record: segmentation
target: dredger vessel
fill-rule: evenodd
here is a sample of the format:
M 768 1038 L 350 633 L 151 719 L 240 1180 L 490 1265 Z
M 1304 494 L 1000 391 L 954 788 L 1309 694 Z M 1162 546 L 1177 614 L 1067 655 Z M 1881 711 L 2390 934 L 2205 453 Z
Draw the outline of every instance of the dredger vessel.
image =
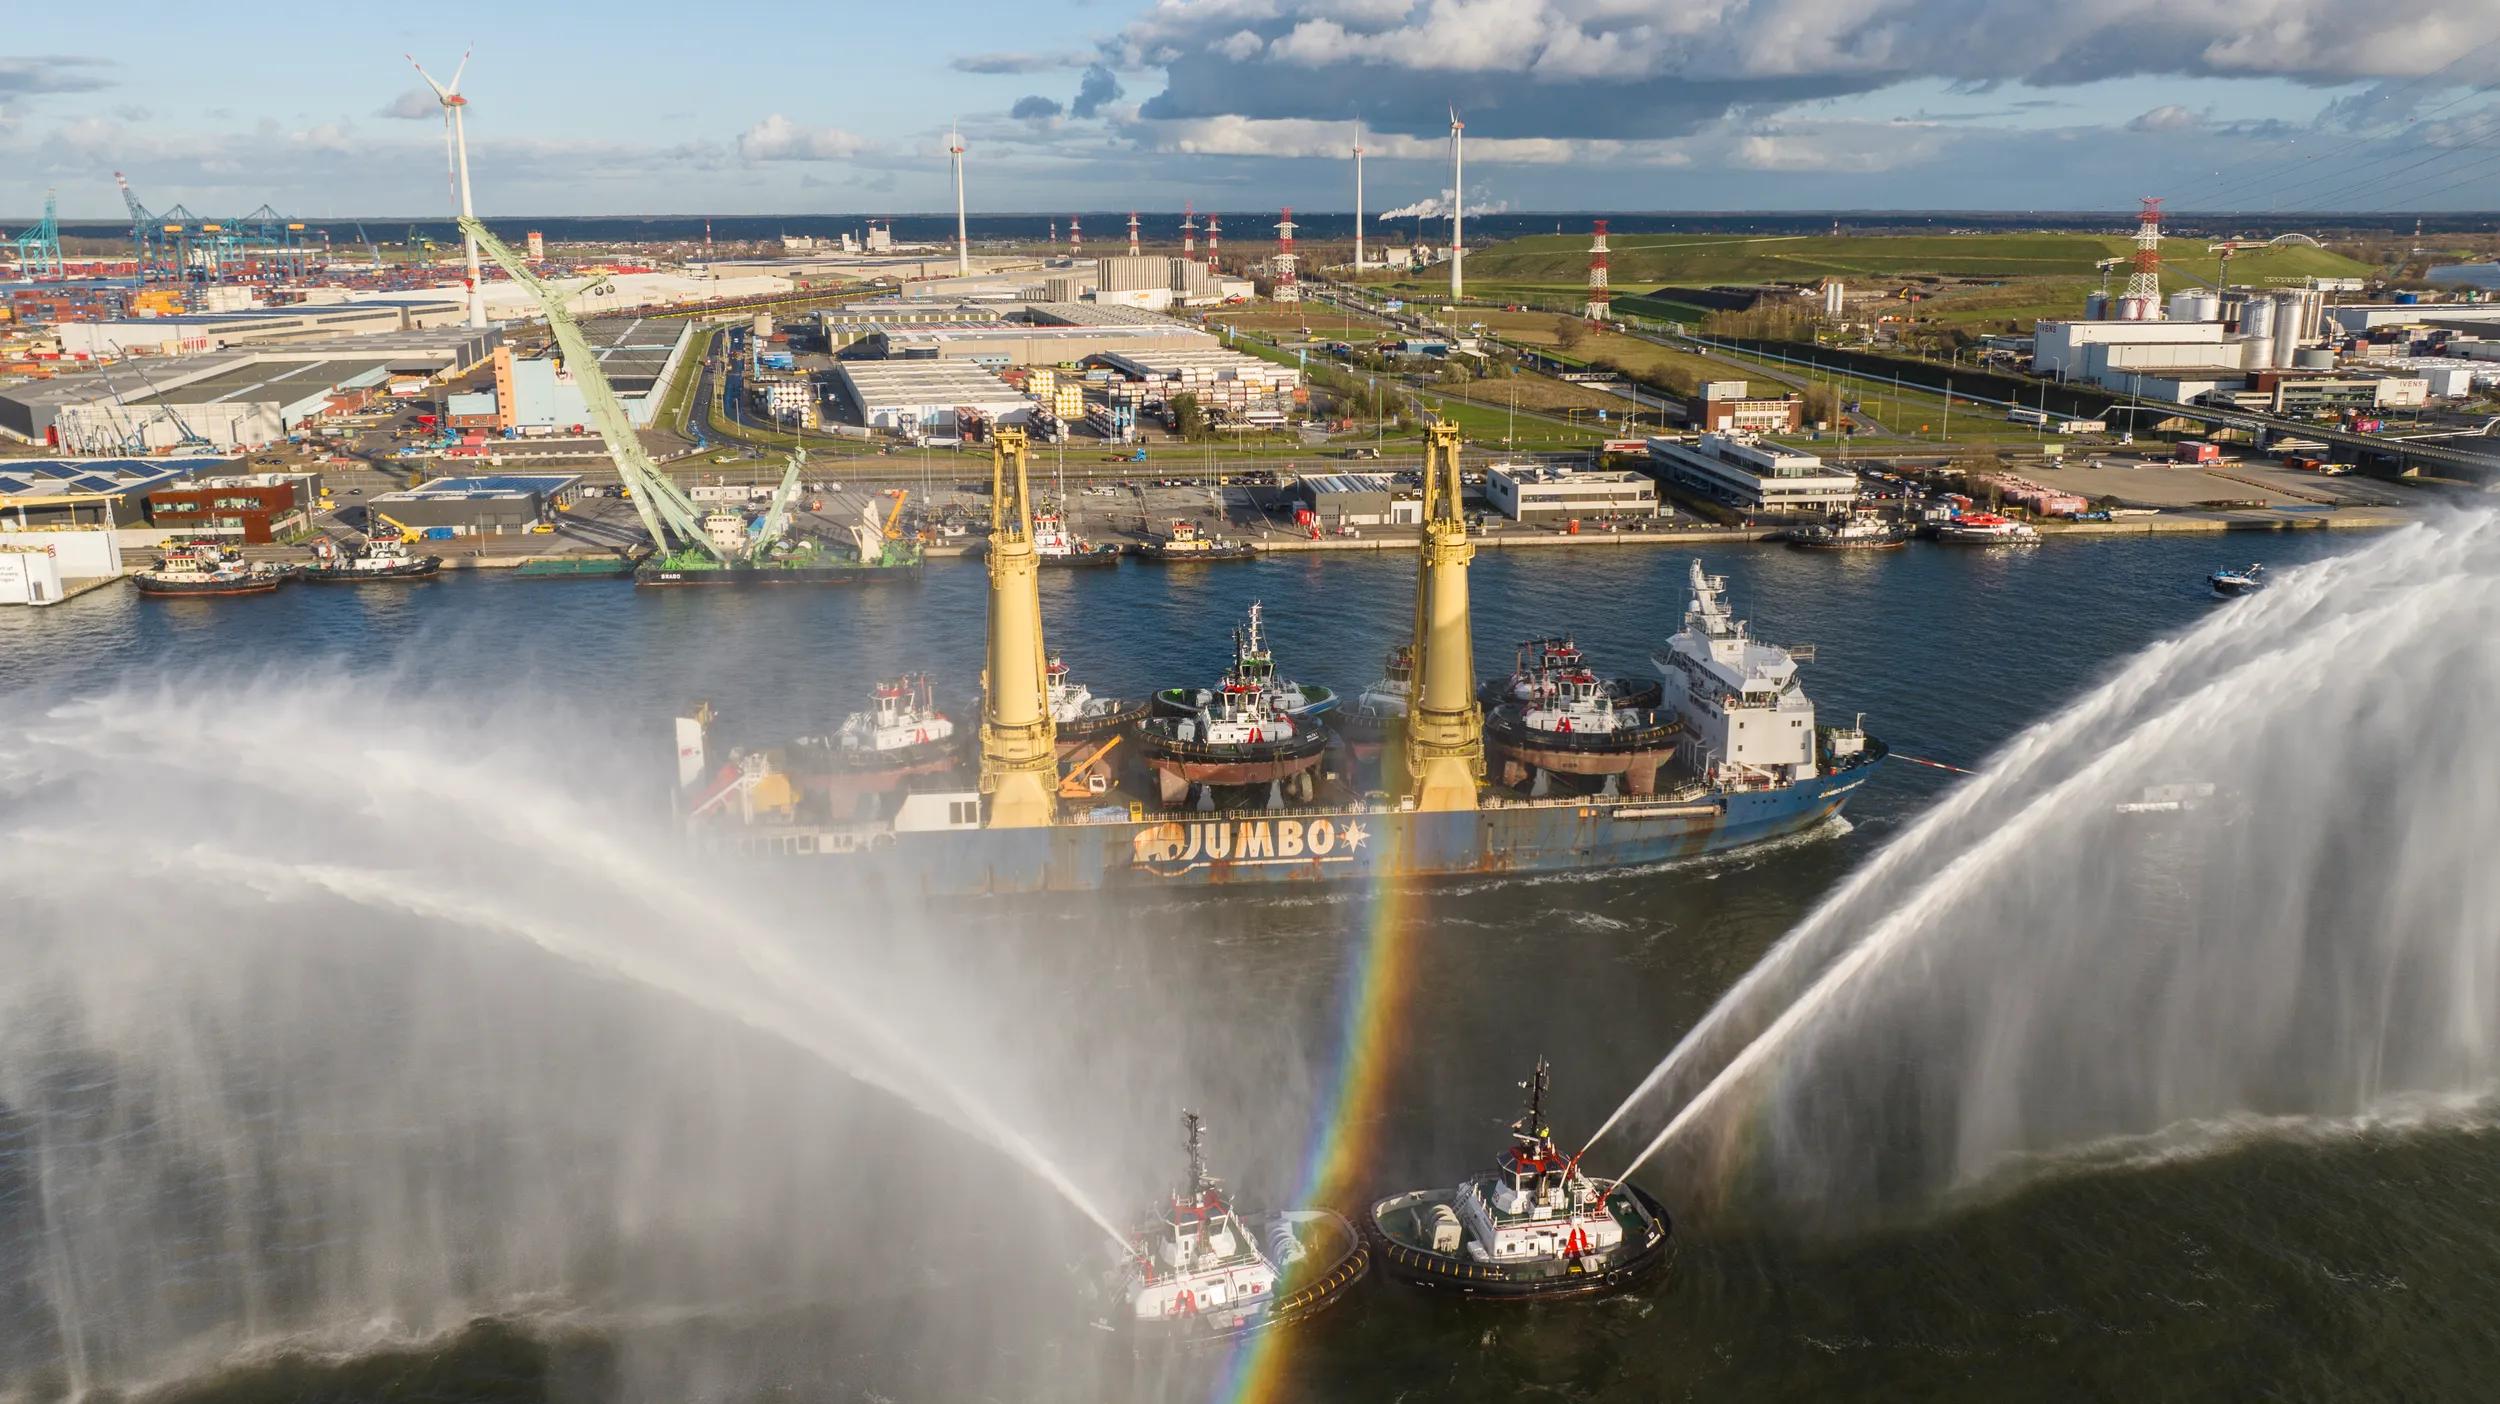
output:
M 1637 793 L 1541 794 L 1486 779 L 1486 735 L 1469 634 L 1468 565 L 1474 551 L 1462 519 L 1459 433 L 1443 421 L 1429 428 L 1424 479 L 1424 526 L 1409 664 L 1409 707 L 1388 732 L 1379 773 L 1356 780 L 1351 756 L 1333 744 L 1308 785 L 1270 789 L 1251 808 L 1217 808 L 1207 787 L 1168 807 L 1150 774 L 1119 770 L 1115 755 L 1081 767 L 1064 760 L 1050 698 L 1050 653 L 1043 636 L 1025 433 L 1008 427 L 994 438 L 987 653 L 976 761 L 947 776 L 919 777 L 870 817 L 839 814 L 773 767 L 771 750 L 714 753 L 708 708 L 678 720 L 679 785 L 698 845 L 840 861 L 886 892 L 947 896 L 1552 871 L 1643 865 L 1795 834 L 1835 816 L 1885 752 L 1857 726 L 1820 726 L 1797 683 L 1792 652 L 1751 638 L 1725 606 L 1724 581 L 1695 571 L 1685 626 L 1656 656 L 1676 731 L 1675 765 Z

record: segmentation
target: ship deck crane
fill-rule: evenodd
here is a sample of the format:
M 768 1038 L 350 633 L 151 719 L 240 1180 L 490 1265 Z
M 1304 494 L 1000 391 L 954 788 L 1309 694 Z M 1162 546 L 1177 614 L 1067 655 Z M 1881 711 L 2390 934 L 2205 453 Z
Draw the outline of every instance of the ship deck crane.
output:
M 582 395 L 589 414 L 657 550 L 668 551 L 671 541 L 705 550 L 725 567 L 737 559 L 730 549 L 700 529 L 700 515 L 689 498 L 648 458 L 628 414 L 604 376 L 597 355 L 566 304 L 566 294 L 538 275 L 521 255 L 491 234 L 482 221 L 463 215 L 459 227 L 537 303 Z

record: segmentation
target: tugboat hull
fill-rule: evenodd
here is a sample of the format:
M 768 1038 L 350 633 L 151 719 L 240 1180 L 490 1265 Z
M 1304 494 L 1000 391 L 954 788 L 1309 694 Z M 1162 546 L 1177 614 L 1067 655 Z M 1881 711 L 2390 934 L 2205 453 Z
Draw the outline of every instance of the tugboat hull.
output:
M 634 570 L 633 579 L 638 587 L 670 588 L 685 587 L 750 588 L 789 586 L 825 586 L 906 581 L 916 583 L 921 578 L 919 565 L 878 566 L 836 565 L 777 568 L 768 566 L 707 569 L 678 569 L 647 562 Z
M 1615 1192 L 1633 1197 L 1650 1219 L 1650 1232 L 1638 1240 L 1630 1238 L 1600 1262 L 1586 1265 L 1548 1258 L 1522 1263 L 1479 1262 L 1460 1254 L 1437 1253 L 1415 1245 L 1383 1225 L 1384 1221 L 1414 1209 L 1448 1202 L 1449 1192 L 1423 1191 L 1392 1197 L 1375 1205 L 1364 1226 L 1385 1273 L 1412 1285 L 1465 1297 L 1505 1300 L 1548 1300 L 1584 1297 L 1626 1289 L 1662 1270 L 1671 1255 L 1671 1222 L 1662 1204 L 1645 1192 L 1629 1184 L 1617 1186 Z
M 137 590 L 144 595 L 164 598 L 241 596 L 274 592 L 289 579 L 288 575 L 265 573 L 242 579 L 192 583 L 151 579 L 143 575 L 133 577 Z
M 1256 1298 L 1247 1311 L 1236 1308 L 1164 1318 L 1125 1317 L 1113 1327 L 1140 1353 L 1190 1350 L 1231 1342 L 1311 1318 L 1344 1300 L 1370 1270 L 1374 1253 L 1370 1241 L 1342 1216 L 1321 1209 L 1252 1217 L 1245 1222 L 1255 1238 L 1264 1243 L 1277 1223 L 1290 1224 L 1309 1255 L 1289 1268 L 1272 1299 Z
M 352 584 L 410 582 L 435 578 L 441 570 L 440 557 L 429 556 L 389 567 L 368 569 L 309 567 L 301 571 L 300 578 L 310 584 Z
M 1041 566 L 1059 568 L 1084 568 L 1117 566 L 1123 554 L 1117 545 L 1108 545 L 1098 548 L 1061 554 L 1040 554 L 1037 558 Z

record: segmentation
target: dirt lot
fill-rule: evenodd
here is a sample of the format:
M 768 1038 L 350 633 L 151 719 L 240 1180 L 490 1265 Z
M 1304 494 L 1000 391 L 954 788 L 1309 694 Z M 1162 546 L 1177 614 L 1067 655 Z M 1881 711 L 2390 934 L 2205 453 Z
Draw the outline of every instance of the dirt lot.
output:
M 2113 495 L 2128 504 L 2179 510 L 2217 502 L 2261 502 L 2268 507 L 2326 503 L 2338 505 L 2403 505 L 2413 500 L 2401 491 L 2356 475 L 2329 477 L 2287 469 L 2266 460 L 2246 460 L 2199 467 L 2160 461 L 2078 455 L 2062 467 L 2020 466 L 2011 471 L 2048 486 L 2094 498 Z

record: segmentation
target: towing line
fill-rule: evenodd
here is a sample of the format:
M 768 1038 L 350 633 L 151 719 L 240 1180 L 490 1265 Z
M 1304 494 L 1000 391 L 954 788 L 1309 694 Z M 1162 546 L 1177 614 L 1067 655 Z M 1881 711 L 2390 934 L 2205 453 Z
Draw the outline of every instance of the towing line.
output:
M 1892 758 L 1961 775 L 1976 775 L 1982 772 L 1930 759 L 1907 755 L 1896 750 L 1891 753 Z

